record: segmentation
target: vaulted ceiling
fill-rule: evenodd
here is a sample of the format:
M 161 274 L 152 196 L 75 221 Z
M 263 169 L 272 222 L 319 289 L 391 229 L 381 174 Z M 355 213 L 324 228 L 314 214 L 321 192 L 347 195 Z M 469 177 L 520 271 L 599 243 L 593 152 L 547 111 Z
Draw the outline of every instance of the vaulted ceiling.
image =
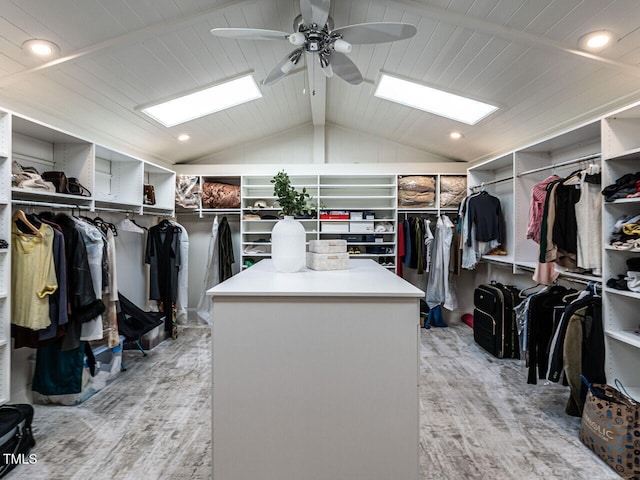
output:
M 389 140 L 453 160 L 471 161 L 491 157 L 585 122 L 640 99 L 640 8 L 635 0 L 333 0 L 330 13 L 337 27 L 366 22 L 390 21 L 412 23 L 418 30 L 412 39 L 383 44 L 354 46 L 350 56 L 366 80 L 355 87 L 336 77 L 326 80 L 319 68 L 300 68 L 273 86 L 260 86 L 263 96 L 259 100 L 168 129 L 139 113 L 136 107 L 251 71 L 259 83 L 292 48 L 288 42 L 225 39 L 210 35 L 211 27 L 247 27 L 292 31 L 292 21 L 300 12 L 298 0 L 0 0 L 0 106 L 83 135 L 89 139 L 170 163 L 188 163 L 231 148 L 307 125 L 319 127 L 330 125 Z M 501 106 L 500 110 L 473 127 L 376 98 L 372 88 L 381 70 Z M 585 33 L 603 28 L 615 32 L 615 44 L 598 54 L 586 54 L 578 49 L 578 39 Z M 29 38 L 46 38 L 60 46 L 60 58 L 46 63 L 26 55 L 20 46 Z M 447 136 L 450 130 L 462 131 L 464 139 L 453 143 Z M 192 139 L 180 144 L 176 136 L 187 131 Z

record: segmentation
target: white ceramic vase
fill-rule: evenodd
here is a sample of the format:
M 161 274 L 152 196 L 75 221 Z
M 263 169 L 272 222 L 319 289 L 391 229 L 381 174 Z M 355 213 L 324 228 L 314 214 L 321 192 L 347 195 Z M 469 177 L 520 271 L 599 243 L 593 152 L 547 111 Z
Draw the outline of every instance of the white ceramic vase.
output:
M 303 225 L 292 216 L 284 216 L 284 219 L 276 223 L 272 229 L 271 240 L 271 255 L 276 271 L 286 273 L 296 272 L 302 270 L 306 264 L 306 233 Z

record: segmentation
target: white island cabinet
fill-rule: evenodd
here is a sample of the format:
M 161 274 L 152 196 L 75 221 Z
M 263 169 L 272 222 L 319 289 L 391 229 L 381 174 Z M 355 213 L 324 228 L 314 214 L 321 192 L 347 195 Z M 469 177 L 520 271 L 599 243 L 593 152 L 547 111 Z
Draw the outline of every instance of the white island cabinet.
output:
M 213 475 L 216 480 L 417 480 L 419 476 L 418 338 L 419 334 L 419 299 L 424 293 L 371 260 L 351 259 L 349 270 L 278 273 L 270 260 L 264 260 L 206 292 L 212 296 L 213 378 Z

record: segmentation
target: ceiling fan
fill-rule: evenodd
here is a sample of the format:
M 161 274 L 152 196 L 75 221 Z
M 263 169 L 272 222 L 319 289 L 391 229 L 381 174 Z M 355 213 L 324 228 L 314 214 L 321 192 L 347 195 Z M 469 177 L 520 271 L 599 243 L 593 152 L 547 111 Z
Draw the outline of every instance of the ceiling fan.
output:
M 327 77 L 338 76 L 351 84 L 356 85 L 362 82 L 363 78 L 358 68 L 345 54 L 350 52 L 353 44 L 370 44 L 390 42 L 410 38 L 416 34 L 416 27 L 410 24 L 391 22 L 366 23 L 334 28 L 333 19 L 329 16 L 330 0 L 300 0 L 301 14 L 294 19 L 293 26 L 294 33 L 270 30 L 249 28 L 215 28 L 210 31 L 214 36 L 251 40 L 287 40 L 298 48 L 289 53 L 282 61 L 278 63 L 262 82 L 265 85 L 271 85 L 282 79 L 292 71 L 305 53 L 317 56 L 320 66 Z

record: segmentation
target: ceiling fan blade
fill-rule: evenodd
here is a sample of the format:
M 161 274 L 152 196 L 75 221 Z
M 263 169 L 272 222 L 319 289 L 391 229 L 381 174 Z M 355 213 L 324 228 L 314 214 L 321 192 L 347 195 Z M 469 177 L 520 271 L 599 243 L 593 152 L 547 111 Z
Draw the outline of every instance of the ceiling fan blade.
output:
M 222 37 L 250 40 L 287 40 L 290 34 L 286 32 L 262 29 L 244 28 L 215 28 L 210 31 L 212 35 Z
M 314 23 L 322 28 L 327 22 L 330 6 L 330 0 L 300 0 L 300 7 L 303 20 L 305 24 L 310 24 Z
M 389 42 L 410 38 L 415 35 L 417 31 L 416 27 L 410 24 L 389 22 L 370 23 L 356 24 L 335 29 L 331 33 L 341 33 L 343 40 L 353 44 L 369 44 Z
M 355 85 L 359 84 L 364 80 L 359 70 L 353 62 L 345 55 L 339 52 L 331 52 L 330 63 L 333 73 L 349 83 Z
M 286 55 L 284 59 L 276 65 L 262 82 L 263 85 L 272 85 L 286 76 L 293 70 L 301 57 L 303 52 L 302 48 L 293 51 Z

